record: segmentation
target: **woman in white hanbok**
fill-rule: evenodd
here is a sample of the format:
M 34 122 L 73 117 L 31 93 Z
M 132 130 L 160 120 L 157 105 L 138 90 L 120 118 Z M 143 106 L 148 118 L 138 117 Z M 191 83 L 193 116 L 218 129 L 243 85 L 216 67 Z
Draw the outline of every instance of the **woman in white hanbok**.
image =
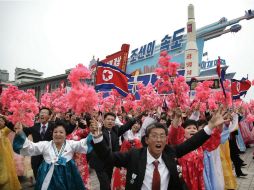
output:
M 92 147 L 88 145 L 87 141 L 92 140 L 91 136 L 88 137 L 79 141 L 66 140 L 65 124 L 61 122 L 55 124 L 55 128 L 53 130 L 53 141 L 43 141 L 36 143 L 34 143 L 28 139 L 23 131 L 23 128 L 21 124 L 16 124 L 15 127 L 16 135 L 14 139 L 13 146 L 14 151 L 22 155 L 29 156 L 43 155 L 44 161 L 40 166 L 38 172 L 38 177 L 35 186 L 35 190 L 53 190 L 57 189 L 66 190 L 84 190 L 85 188 L 81 177 L 75 164 L 73 159 L 72 159 L 75 152 L 83 153 L 87 153 L 91 151 Z

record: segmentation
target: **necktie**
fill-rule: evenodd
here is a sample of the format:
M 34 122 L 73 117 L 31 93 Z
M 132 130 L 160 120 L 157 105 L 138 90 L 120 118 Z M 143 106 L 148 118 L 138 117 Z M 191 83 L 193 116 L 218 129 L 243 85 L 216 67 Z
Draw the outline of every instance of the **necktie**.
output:
M 112 147 L 111 136 L 111 132 L 112 131 L 108 130 L 109 140 L 109 147 L 112 152 Z
M 153 163 L 154 167 L 153 177 L 152 184 L 152 190 L 160 190 L 160 174 L 158 169 L 159 161 L 155 160 Z
M 43 140 L 46 132 L 46 126 L 44 124 L 42 127 L 41 136 Z

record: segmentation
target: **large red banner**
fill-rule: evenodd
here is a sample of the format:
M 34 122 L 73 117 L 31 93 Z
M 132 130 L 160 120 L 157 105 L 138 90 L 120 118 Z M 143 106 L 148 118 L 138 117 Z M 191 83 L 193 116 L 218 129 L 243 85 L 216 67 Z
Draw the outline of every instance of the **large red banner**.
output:
M 119 68 L 120 69 L 125 72 L 126 72 L 126 69 L 128 58 L 129 49 L 130 45 L 128 44 L 122 44 L 121 51 L 115 53 L 107 56 L 106 57 L 104 60 L 100 60 L 100 62 L 101 62 L 112 65 Z

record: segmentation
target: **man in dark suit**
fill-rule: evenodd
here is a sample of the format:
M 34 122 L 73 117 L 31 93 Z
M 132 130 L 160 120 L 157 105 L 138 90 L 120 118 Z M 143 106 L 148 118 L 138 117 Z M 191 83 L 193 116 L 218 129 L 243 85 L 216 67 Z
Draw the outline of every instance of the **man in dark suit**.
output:
M 206 127 L 197 133 L 191 138 L 187 140 L 183 143 L 174 147 L 166 145 L 167 134 L 168 132 L 165 126 L 157 122 L 149 125 L 146 130 L 146 142 L 148 146 L 140 149 L 133 149 L 126 153 L 114 152 L 112 153 L 109 148 L 105 145 L 104 136 L 100 131 L 92 130 L 94 146 L 95 151 L 99 157 L 104 158 L 104 162 L 110 165 L 118 167 L 124 167 L 127 169 L 126 182 L 126 190 L 146 190 L 150 189 L 155 190 L 161 190 L 170 189 L 179 190 L 183 189 L 183 185 L 179 177 L 180 172 L 177 169 L 176 159 L 196 149 L 200 146 L 210 137 L 213 128 L 225 122 L 226 120 L 221 112 L 216 112 Z M 92 126 L 96 128 L 96 121 L 92 122 Z
M 23 129 L 23 130 L 27 137 L 28 136 L 31 134 L 33 139 L 33 142 L 45 141 L 49 141 L 52 140 L 52 133 L 54 124 L 53 122 L 49 122 L 50 117 L 52 113 L 50 109 L 46 108 L 42 108 L 41 110 L 40 108 L 39 119 L 39 123 L 35 123 L 34 126 L 30 127 L 27 127 Z M 43 158 L 40 154 L 40 156 L 32 156 L 31 159 L 31 164 L 33 171 L 35 179 L 37 178 L 37 172 L 39 167 L 43 160 Z
M 109 148 L 110 152 L 120 151 L 119 141 L 119 137 L 129 130 L 136 121 L 136 119 L 135 118 L 131 118 L 125 125 L 119 126 L 115 125 L 116 114 L 109 112 L 104 115 L 104 119 L 102 129 L 101 131 L 105 142 L 105 145 Z M 100 183 L 100 189 L 103 190 L 110 190 L 111 179 L 113 171 L 113 167 L 114 166 L 105 164 L 103 160 L 105 158 L 99 158 L 96 153 L 93 150 L 91 153 L 87 155 L 89 164 L 91 168 L 95 169 L 98 179 Z

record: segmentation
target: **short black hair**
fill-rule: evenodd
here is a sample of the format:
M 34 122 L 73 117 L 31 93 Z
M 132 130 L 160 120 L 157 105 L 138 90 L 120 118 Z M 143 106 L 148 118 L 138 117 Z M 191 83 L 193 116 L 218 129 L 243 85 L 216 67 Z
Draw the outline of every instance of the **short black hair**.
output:
M 168 134 L 168 130 L 166 126 L 158 122 L 153 122 L 155 123 L 150 123 L 152 124 L 148 125 L 145 131 L 145 136 L 148 137 L 151 132 L 152 129 L 157 128 L 164 129 L 165 131 L 166 137 Z
M 65 130 L 65 132 L 67 132 L 66 129 L 67 126 L 65 122 L 61 120 L 59 120 L 54 123 L 53 131 L 60 126 L 62 126 Z
M 140 124 L 138 125 L 142 126 L 142 120 L 135 120 L 137 121 L 134 123 Z
M 46 107 L 41 107 L 43 108 L 40 108 L 39 112 L 44 109 L 48 110 L 50 116 L 52 113 L 51 109 L 50 109 Z
M 116 115 L 112 112 L 108 112 L 104 114 L 104 119 L 108 116 L 113 116 L 116 120 Z
M 198 128 L 197 121 L 189 119 L 187 119 L 187 121 L 186 119 L 182 125 L 183 128 L 185 128 L 191 125 L 195 125 L 197 129 L 197 126 Z

